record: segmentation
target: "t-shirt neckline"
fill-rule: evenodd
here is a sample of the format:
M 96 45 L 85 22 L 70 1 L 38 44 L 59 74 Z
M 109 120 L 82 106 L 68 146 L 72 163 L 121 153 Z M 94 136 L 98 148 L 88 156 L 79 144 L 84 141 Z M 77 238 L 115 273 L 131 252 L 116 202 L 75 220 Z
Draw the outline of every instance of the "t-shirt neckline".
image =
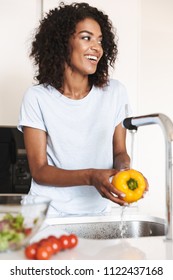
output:
M 87 95 L 80 99 L 72 99 L 68 97 L 63 95 L 60 91 L 51 86 L 48 86 L 48 87 L 51 91 L 54 94 L 62 101 L 66 103 L 75 105 L 79 105 L 88 101 L 92 95 L 94 91 L 93 89 L 94 87 L 93 85 Z

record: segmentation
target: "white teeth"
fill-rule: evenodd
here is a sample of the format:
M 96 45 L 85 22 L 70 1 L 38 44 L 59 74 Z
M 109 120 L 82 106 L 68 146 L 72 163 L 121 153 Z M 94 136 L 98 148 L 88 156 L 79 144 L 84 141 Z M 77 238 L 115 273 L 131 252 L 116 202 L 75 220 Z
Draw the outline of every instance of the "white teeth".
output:
M 97 57 L 92 55 L 87 55 L 86 58 L 90 60 L 94 60 L 97 61 Z

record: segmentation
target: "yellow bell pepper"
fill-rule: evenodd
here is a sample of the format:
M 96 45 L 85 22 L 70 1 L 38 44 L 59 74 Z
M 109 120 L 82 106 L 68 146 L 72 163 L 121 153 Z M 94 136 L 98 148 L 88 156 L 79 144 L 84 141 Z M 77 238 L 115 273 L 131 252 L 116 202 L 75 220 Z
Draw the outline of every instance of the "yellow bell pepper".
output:
M 142 197 L 144 192 L 146 188 L 146 181 L 142 174 L 139 172 L 133 169 L 129 169 L 129 170 L 120 171 L 113 177 L 112 182 L 115 188 L 122 192 L 126 195 L 123 199 L 125 202 L 130 203 L 134 202 L 138 200 Z

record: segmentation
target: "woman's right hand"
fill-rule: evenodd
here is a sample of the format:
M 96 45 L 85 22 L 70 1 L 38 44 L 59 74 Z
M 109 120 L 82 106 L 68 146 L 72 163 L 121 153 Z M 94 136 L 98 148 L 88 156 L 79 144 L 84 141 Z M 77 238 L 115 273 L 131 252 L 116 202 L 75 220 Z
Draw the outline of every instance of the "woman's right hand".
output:
M 91 172 L 90 181 L 90 185 L 96 186 L 95 187 L 102 197 L 106 198 L 117 204 L 121 205 L 127 205 L 127 204 L 123 199 L 123 198 L 125 195 L 125 194 L 116 189 L 111 183 L 111 177 L 115 175 L 118 171 L 115 169 L 92 169 Z

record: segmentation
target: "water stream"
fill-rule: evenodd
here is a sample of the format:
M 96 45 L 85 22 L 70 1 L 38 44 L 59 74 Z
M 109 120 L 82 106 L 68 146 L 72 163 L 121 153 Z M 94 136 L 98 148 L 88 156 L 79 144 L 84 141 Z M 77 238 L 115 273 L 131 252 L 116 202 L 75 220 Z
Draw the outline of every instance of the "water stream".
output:
M 127 207 L 128 206 L 122 206 L 121 209 L 120 224 L 119 231 L 120 229 L 120 234 L 121 238 L 125 238 L 126 237 L 126 233 L 128 228 L 127 227 L 126 221 L 124 219 L 124 214 Z

